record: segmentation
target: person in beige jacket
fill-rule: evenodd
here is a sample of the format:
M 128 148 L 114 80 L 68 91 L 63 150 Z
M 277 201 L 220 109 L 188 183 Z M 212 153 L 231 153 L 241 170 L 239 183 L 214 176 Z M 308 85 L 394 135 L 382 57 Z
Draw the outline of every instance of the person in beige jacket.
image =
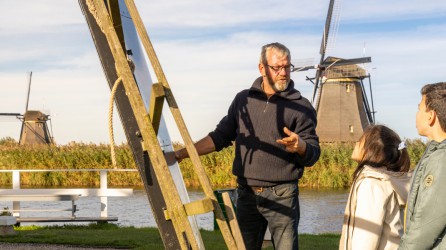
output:
M 383 125 L 368 126 L 352 152 L 352 159 L 358 162 L 358 166 L 354 173 L 354 179 L 346 206 L 339 249 L 344 250 L 389 249 L 397 249 L 403 233 L 403 220 L 404 208 L 409 191 L 411 174 L 408 173 L 410 166 L 410 159 L 404 143 L 394 131 Z

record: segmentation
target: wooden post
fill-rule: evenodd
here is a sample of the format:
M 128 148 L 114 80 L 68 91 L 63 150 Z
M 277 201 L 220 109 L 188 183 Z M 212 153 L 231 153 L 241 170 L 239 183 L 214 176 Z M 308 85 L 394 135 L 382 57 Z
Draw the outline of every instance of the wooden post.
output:
M 106 192 L 108 187 L 107 176 L 107 170 L 101 170 L 100 173 L 100 187 L 101 191 Z M 102 196 L 100 197 L 101 209 L 101 217 L 108 217 L 108 200 L 107 196 Z
M 20 171 L 14 170 L 13 172 L 12 170 L 13 184 L 12 188 L 16 190 L 21 188 L 20 181 L 21 183 L 20 176 Z M 20 209 L 20 201 L 13 201 L 13 211 L 19 211 Z M 13 212 L 13 216 L 18 217 L 20 217 L 20 212 Z
M 228 192 L 223 192 L 222 195 L 222 199 L 224 203 L 226 212 L 233 237 L 235 238 L 236 243 L 239 250 L 246 249 L 242 236 L 238 223 L 232 202 Z

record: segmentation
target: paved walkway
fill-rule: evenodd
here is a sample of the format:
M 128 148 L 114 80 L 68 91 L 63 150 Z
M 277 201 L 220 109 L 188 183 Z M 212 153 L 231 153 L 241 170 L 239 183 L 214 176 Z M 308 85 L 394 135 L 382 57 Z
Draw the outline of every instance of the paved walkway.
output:
M 68 245 L 43 244 L 18 243 L 8 243 L 0 242 L 0 249 L 3 250 L 65 250 L 63 249 L 70 250 L 115 250 L 118 248 L 107 248 L 87 247 L 83 247 Z M 120 248 L 118 249 L 122 249 L 124 248 Z

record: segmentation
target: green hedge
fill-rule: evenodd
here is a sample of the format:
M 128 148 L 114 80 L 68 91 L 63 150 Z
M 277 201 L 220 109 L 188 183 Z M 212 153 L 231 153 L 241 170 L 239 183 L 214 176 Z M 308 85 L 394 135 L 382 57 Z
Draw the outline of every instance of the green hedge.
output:
M 111 161 L 109 144 L 98 144 L 72 143 L 61 146 L 19 146 L 17 142 L 10 138 L 2 138 L 0 142 L 0 169 L 109 169 L 113 168 Z M 312 168 L 306 168 L 304 176 L 299 182 L 299 186 L 312 187 L 337 188 L 349 187 L 356 164 L 350 157 L 354 146 L 354 143 L 339 143 L 335 144 L 321 144 L 322 153 L 319 161 Z M 41 186 L 99 186 L 99 174 L 87 172 L 47 172 L 45 173 L 22 173 L 21 178 L 22 185 Z M 219 152 L 216 152 L 200 157 L 203 165 L 214 187 L 235 187 L 235 178 L 232 174 L 231 168 L 234 155 L 234 147 L 229 147 Z M 138 172 L 111 172 L 109 176 L 109 186 L 142 186 Z M 116 146 L 116 157 L 119 169 L 136 169 L 132 153 L 126 144 Z M 186 159 L 179 164 L 186 184 L 189 187 L 198 187 L 199 183 L 190 160 Z M 426 145 L 422 140 L 407 140 L 406 142 L 413 168 L 421 157 Z M 0 180 L 3 185 L 11 185 L 11 174 L 5 173 L 0 173 Z M 174 147 L 178 148 L 183 146 L 175 142 Z

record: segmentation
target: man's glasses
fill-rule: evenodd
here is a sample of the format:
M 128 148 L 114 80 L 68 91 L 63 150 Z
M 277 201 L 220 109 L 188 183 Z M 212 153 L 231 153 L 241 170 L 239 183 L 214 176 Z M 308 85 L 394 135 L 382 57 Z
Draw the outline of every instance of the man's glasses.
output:
M 267 65 L 268 67 L 276 73 L 278 73 L 282 71 L 282 69 L 285 69 L 286 72 L 290 72 L 294 70 L 294 65 L 292 64 L 288 64 L 290 65 L 280 66 L 275 66 Z

